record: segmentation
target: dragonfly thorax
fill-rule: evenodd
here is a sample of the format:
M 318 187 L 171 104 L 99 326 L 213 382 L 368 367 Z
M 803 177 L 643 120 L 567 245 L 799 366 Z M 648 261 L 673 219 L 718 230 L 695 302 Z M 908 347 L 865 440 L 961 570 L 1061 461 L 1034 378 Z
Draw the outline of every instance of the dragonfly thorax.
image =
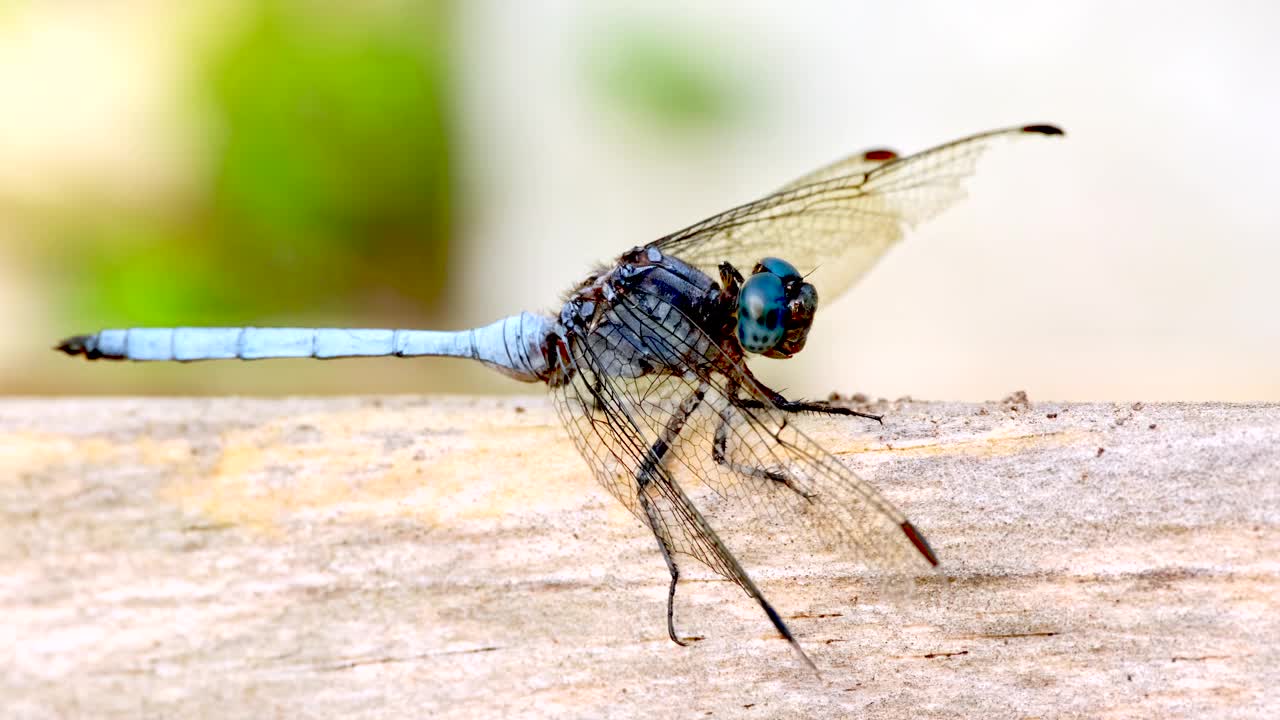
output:
M 744 282 L 738 293 L 737 336 L 742 348 L 747 352 L 775 358 L 788 358 L 803 349 L 817 306 L 817 293 L 812 284 L 806 282 L 793 265 L 777 258 L 767 257 L 757 263 L 750 278 Z

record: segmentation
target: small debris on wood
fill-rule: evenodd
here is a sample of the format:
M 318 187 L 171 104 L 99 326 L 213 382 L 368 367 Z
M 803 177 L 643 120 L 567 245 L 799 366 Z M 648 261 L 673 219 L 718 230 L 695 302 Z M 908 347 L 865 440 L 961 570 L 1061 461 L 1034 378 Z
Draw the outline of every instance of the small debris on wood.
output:
M 1031 403 L 1025 391 L 1019 390 L 1011 393 L 1000 401 L 1002 405 L 1006 406 L 1006 409 L 1012 411 L 1024 411 L 1030 409 Z
M 969 650 L 962 650 L 964 651 L 931 653 L 921 656 L 926 659 L 945 658 L 967 655 L 969 654 Z

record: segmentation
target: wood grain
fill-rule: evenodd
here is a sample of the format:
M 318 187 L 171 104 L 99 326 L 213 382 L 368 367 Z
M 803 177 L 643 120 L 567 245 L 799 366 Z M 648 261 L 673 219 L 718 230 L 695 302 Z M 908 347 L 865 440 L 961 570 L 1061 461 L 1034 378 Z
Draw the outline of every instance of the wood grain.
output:
M 0 401 L 0 717 L 403 717 L 1275 717 L 1280 711 L 1280 407 L 1273 405 L 1029 404 L 1017 398 L 989 404 L 887 403 L 884 428 L 849 419 L 804 419 L 812 435 L 892 498 L 928 536 L 944 565 L 901 595 L 839 561 L 776 538 L 771 528 L 732 528 L 740 557 L 817 663 L 821 679 L 804 669 L 753 603 L 735 587 L 693 569 L 677 594 L 677 626 L 700 640 L 685 649 L 668 642 L 663 623 L 667 573 L 650 534 L 590 479 L 544 399 L 394 398 L 285 399 L 11 399 Z

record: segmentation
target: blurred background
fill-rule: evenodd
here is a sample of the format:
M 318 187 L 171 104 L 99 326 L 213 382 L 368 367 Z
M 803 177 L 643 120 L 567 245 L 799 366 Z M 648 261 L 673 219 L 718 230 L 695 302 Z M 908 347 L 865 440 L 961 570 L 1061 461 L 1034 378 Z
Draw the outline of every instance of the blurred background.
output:
M 0 18 L 0 392 L 11 394 L 485 392 L 537 391 L 461 361 L 387 359 L 174 365 L 83 363 L 49 352 L 61 336 L 108 327 L 192 325 L 338 325 L 451 329 L 473 326 L 522 309 L 551 309 L 592 264 L 769 190 L 851 151 L 884 145 L 905 153 L 984 129 L 1039 121 L 1061 124 L 1067 140 L 1008 145 L 985 157 L 965 202 L 906 238 L 853 292 L 823 305 L 805 353 L 789 361 L 758 360 L 759 373 L 792 396 L 862 392 L 874 396 L 982 400 L 1024 389 L 1035 400 L 1280 400 L 1280 212 L 1274 168 L 1280 165 L 1279 6 L 1273 3 L 777 2 L 381 0 L 352 3 L 276 0 L 2 0 Z

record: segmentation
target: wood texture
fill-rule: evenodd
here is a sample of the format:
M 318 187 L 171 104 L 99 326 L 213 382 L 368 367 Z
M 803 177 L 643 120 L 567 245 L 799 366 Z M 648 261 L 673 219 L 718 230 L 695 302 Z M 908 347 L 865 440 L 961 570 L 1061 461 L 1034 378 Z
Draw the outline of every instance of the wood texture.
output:
M 668 642 L 663 623 L 667 573 L 650 534 L 592 481 L 544 399 L 396 398 L 372 399 L 12 399 L 0 401 L 0 716 L 9 717 L 1064 717 L 1274 717 L 1280 714 L 1280 407 L 1273 405 L 1028 404 L 1017 397 L 991 404 L 887 403 L 884 428 L 849 419 L 805 419 L 809 432 L 894 500 L 928 536 L 945 564 L 903 595 L 799 544 L 773 543 L 770 528 L 738 528 L 739 555 L 821 669 L 821 679 L 806 671 L 745 594 L 693 567 L 677 593 L 677 626 L 700 640 L 685 649 Z

